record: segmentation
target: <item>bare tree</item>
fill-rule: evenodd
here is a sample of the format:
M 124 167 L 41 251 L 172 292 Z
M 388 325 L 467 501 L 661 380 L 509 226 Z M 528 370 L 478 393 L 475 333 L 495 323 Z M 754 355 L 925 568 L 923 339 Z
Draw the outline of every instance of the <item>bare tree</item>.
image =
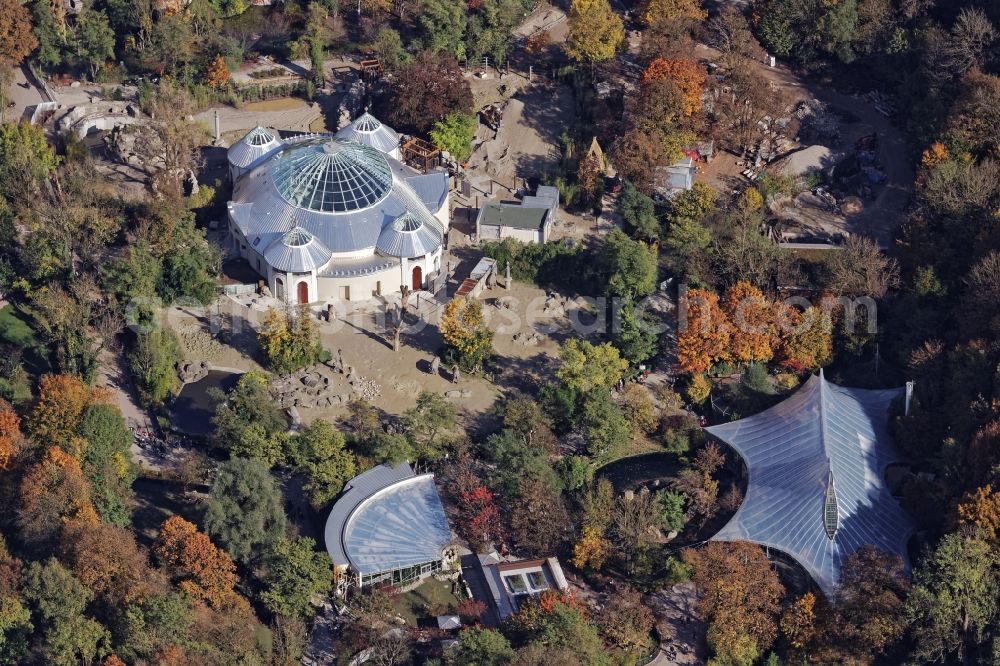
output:
M 959 13 L 951 31 L 951 38 L 947 51 L 953 74 L 961 74 L 976 65 L 980 65 L 986 56 L 988 48 L 996 38 L 996 32 L 988 17 L 981 9 L 972 7 L 964 7 Z
M 866 237 L 852 236 L 847 241 L 842 251 L 835 252 L 830 262 L 831 273 L 829 286 L 836 293 L 851 296 L 868 296 L 874 298 L 882 298 L 889 289 L 899 285 L 899 268 L 896 260 L 885 256 L 874 241 Z
M 149 121 L 140 127 L 135 146 L 136 151 L 148 165 L 160 168 L 154 176 L 154 188 L 169 194 L 182 195 L 184 181 L 202 165 L 198 147 L 208 141 L 208 133 L 206 128 L 187 119 L 194 109 L 194 103 L 187 91 L 167 81 L 162 81 L 145 108 L 150 117 Z
M 747 68 L 748 61 L 758 59 L 762 56 L 762 50 L 750 30 L 749 24 L 745 16 L 739 11 L 732 7 L 728 7 L 709 21 L 707 25 L 709 44 L 721 52 L 722 56 L 721 60 L 728 71 L 743 70 Z
M 744 154 L 750 152 L 762 141 L 773 139 L 773 120 L 784 115 L 788 102 L 785 94 L 765 77 L 753 69 L 741 66 L 732 70 L 723 85 L 716 83 L 714 93 L 717 97 L 712 113 L 717 135 L 730 148 Z

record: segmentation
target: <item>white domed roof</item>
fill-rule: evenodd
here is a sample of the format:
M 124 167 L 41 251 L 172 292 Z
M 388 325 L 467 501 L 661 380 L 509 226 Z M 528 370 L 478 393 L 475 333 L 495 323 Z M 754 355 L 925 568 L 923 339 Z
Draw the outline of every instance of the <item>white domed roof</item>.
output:
M 229 148 L 227 152 L 228 161 L 233 166 L 240 168 L 247 168 L 269 153 L 281 146 L 283 144 L 274 133 L 263 127 L 257 126 Z
M 436 250 L 443 242 L 444 228 L 407 180 L 423 178 L 393 158 L 370 147 L 323 135 L 309 135 L 291 138 L 257 165 L 236 179 L 229 208 L 230 218 L 256 251 L 269 254 L 284 267 L 288 263 L 286 247 L 320 247 L 334 255 L 369 250 L 383 257 L 420 256 L 427 253 L 414 250 Z M 398 230 L 391 226 L 405 215 L 409 221 Z M 438 187 L 447 188 L 447 180 L 441 179 Z M 313 255 L 313 263 L 321 263 L 318 255 Z M 285 235 L 298 229 L 290 238 Z
M 328 263 L 333 253 L 304 228 L 296 226 L 272 242 L 265 250 L 263 254 L 269 265 L 276 270 L 287 272 L 308 272 L 322 267 Z
M 399 147 L 400 137 L 396 131 L 381 122 L 366 111 L 360 116 L 338 132 L 337 136 L 344 139 L 372 147 L 384 153 L 391 153 Z
M 377 244 L 377 249 L 385 254 L 396 257 L 409 258 L 419 257 L 434 251 L 442 242 L 442 235 L 439 230 L 426 224 L 419 218 L 407 211 L 391 223 L 385 226 L 380 235 Z

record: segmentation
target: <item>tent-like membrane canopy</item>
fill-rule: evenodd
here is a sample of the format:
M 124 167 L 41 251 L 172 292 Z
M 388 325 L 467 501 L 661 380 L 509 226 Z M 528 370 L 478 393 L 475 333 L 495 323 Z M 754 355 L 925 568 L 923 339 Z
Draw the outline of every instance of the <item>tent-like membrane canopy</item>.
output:
M 752 417 L 707 428 L 707 432 L 737 450 L 749 470 L 746 499 L 731 520 L 712 539 L 726 541 L 749 541 L 781 551 L 796 560 L 812 577 L 828 597 L 835 593 L 844 559 L 865 544 L 899 555 L 907 564 L 907 541 L 914 525 L 889 492 L 883 478 L 887 465 L 903 461 L 890 439 L 886 414 L 892 402 L 901 395 L 904 389 L 870 390 L 839 387 L 826 381 L 821 371 L 788 399 Z

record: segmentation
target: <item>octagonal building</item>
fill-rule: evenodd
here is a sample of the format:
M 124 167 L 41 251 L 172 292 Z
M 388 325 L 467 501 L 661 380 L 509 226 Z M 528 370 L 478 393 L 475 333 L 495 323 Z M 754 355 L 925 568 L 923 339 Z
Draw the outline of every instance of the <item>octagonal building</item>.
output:
M 234 178 L 232 198 L 228 206 L 229 232 L 237 252 L 263 277 L 275 297 L 290 303 L 357 301 L 399 291 L 403 284 L 415 290 L 427 289 L 441 271 L 441 254 L 449 223 L 449 189 L 447 173 L 442 171 L 420 174 L 397 160 L 392 141 L 362 143 L 334 135 L 306 135 L 283 139 L 263 128 L 256 128 L 229 149 L 230 168 Z M 366 114 L 360 126 L 367 128 L 378 122 Z M 390 136 L 391 129 L 379 124 L 379 137 Z

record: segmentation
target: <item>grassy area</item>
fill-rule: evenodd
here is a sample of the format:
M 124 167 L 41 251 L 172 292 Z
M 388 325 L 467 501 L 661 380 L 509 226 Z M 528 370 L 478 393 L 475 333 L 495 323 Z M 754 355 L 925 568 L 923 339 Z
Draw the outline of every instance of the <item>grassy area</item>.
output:
M 13 347 L 23 352 L 21 358 L 24 368 L 31 377 L 37 378 L 51 371 L 48 358 L 48 349 L 39 341 L 27 315 L 9 304 L 0 309 L 0 348 Z
M 19 312 L 10 304 L 0 309 L 0 341 L 9 343 L 26 349 L 37 347 L 38 343 L 33 330 L 26 320 L 23 314 Z
M 430 620 L 439 615 L 457 614 L 458 604 L 464 599 L 452 593 L 452 583 L 448 581 L 438 581 L 432 577 L 428 579 L 415 589 L 400 595 L 395 602 L 395 608 L 400 617 L 405 619 L 408 626 L 417 627 L 419 620 Z M 456 584 L 456 591 L 459 589 Z

